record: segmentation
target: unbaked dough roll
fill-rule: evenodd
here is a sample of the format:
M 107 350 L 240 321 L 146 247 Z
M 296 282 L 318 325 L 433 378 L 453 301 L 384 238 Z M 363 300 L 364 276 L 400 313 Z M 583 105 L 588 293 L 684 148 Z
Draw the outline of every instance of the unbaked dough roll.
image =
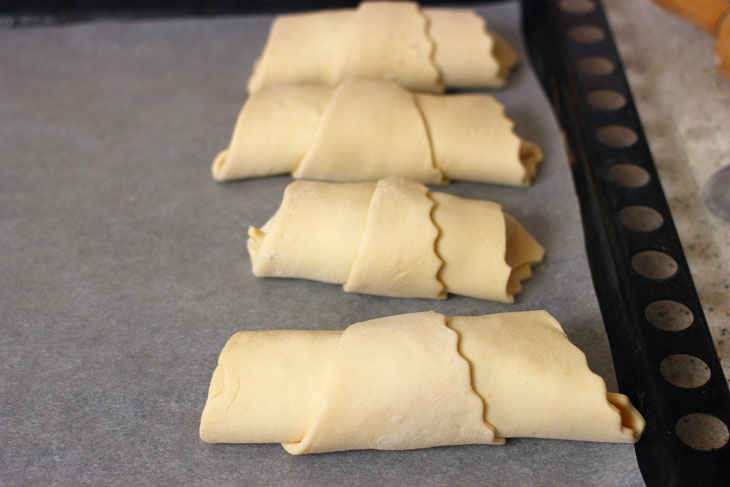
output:
M 210 443 L 281 443 L 290 454 L 303 454 L 359 449 L 410 449 L 462 444 L 502 444 L 507 437 L 530 437 L 630 443 L 638 440 L 644 428 L 644 420 L 623 394 L 607 393 L 603 379 L 589 370 L 585 355 L 569 341 L 558 322 L 544 310 L 471 317 L 446 317 L 433 311 L 387 317 L 351 325 L 344 331 L 249 331 L 236 333 L 223 348 L 212 379 L 200 426 L 200 438 Z
M 296 178 L 342 181 L 363 181 L 398 175 L 426 183 L 445 183 L 449 178 L 521 186 L 528 186 L 543 155 L 538 146 L 515 135 L 512 121 L 505 116 L 503 106 L 491 96 L 480 94 L 445 95 L 412 94 L 395 83 L 350 78 L 335 89 L 312 85 L 285 85 L 264 89 L 251 96 L 241 111 L 228 149 L 217 155 L 212 168 L 213 177 L 220 181 L 292 172 Z
M 331 183 L 300 181 L 292 183 L 286 188 L 280 208 L 262 228 L 249 227 L 247 245 L 256 277 L 293 277 L 343 284 L 345 291 L 397 297 L 442 298 L 451 293 L 511 303 L 521 290 L 520 281 L 530 277 L 530 266 L 542 261 L 544 249 L 515 219 L 503 213 L 500 205 L 492 202 L 466 199 L 444 193 L 430 192 L 425 185 L 391 176 L 376 183 Z
M 484 20 L 471 10 L 435 8 L 421 9 L 416 2 L 362 2 L 357 9 L 333 10 L 278 16 L 273 23 L 262 56 L 256 62 L 248 86 L 250 94 L 271 85 L 309 83 L 333 86 L 350 77 L 359 77 L 377 80 L 393 80 L 405 87 L 417 91 L 442 92 L 445 88 L 484 88 L 501 87 L 517 59 L 515 53 L 502 39 L 488 31 Z

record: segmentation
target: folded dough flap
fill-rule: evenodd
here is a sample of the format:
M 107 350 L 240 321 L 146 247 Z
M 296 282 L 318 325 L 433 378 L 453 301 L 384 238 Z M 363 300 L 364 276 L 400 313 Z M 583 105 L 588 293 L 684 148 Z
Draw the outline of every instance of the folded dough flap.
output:
M 254 227 L 249 228 L 248 248 L 254 275 L 261 277 L 290 277 L 310 279 L 341 284 L 346 280 L 363 236 L 369 205 L 376 183 L 354 183 L 343 185 L 309 181 L 297 181 L 287 186 L 280 208 L 261 230 Z
M 619 442 L 636 442 L 644 428 L 644 421 L 625 396 L 606 392 L 604 381 L 589 370 L 584 355 L 568 341 L 559 324 L 545 311 L 448 318 L 432 311 L 387 317 L 351 325 L 344 331 L 268 331 L 240 332 L 231 338 L 221 353 L 201 419 L 200 436 L 204 441 L 237 443 L 280 442 L 290 454 L 299 454 L 356 449 L 411 449 L 443 445 L 503 443 L 502 437 L 521 436 Z
M 447 178 L 503 184 L 517 186 L 527 186 L 535 173 L 536 166 L 542 159 L 542 153 L 536 145 L 522 139 L 513 132 L 513 121 L 505 116 L 504 107 L 493 97 L 481 94 L 450 95 L 444 96 L 417 94 L 416 99 L 424 118 L 432 144 L 435 164 Z
M 538 145 L 530 141 L 522 139 L 519 150 L 519 158 L 525 169 L 525 174 L 522 183 L 523 187 L 530 184 L 531 180 L 536 174 L 537 166 L 544 158 L 544 154 Z
M 452 317 L 447 319 L 448 325 L 458 333 L 460 352 L 471 364 L 473 386 L 486 403 L 486 420 L 496 428 L 497 435 L 503 437 L 532 437 L 592 441 L 637 442 L 646 423 L 624 395 L 606 392 L 606 385 L 602 378 L 590 371 L 584 354 L 570 342 L 558 322 L 545 311 L 508 313 L 475 317 Z
M 544 248 L 517 222 L 510 216 L 503 213 L 500 204 L 487 201 L 466 199 L 443 193 L 434 192 L 429 195 L 437 203 L 432 217 L 441 232 L 437 244 L 437 252 L 444 262 L 439 276 L 448 292 L 503 302 L 513 302 L 515 294 L 521 292 L 520 281 L 530 276 L 530 265 L 540 263 L 544 254 Z
M 279 210 L 261 229 L 250 227 L 248 245 L 254 275 L 261 277 L 296 277 L 343 284 L 345 291 L 399 297 L 444 298 L 447 292 L 511 303 L 521 290 L 520 282 L 530 276 L 530 266 L 542 261 L 544 249 L 525 229 L 510 216 L 503 213 L 500 205 L 486 201 L 466 199 L 439 192 L 429 192 L 427 186 L 397 177 L 388 177 L 376 183 L 355 183 L 343 184 L 299 181 L 288 186 Z
M 446 298 L 444 286 L 437 276 L 443 263 L 436 252 L 436 240 L 440 233 L 431 216 L 434 205 L 426 186 L 397 177 L 389 177 L 378 182 L 367 212 L 367 218 L 359 247 L 344 285 L 345 291 L 400 297 Z
M 518 60 L 517 54 L 513 48 L 499 35 L 492 31 L 488 30 L 488 35 L 492 38 L 494 45 L 493 54 L 499 65 L 499 69 L 495 85 L 497 87 L 503 86 L 509 74 L 516 64 Z
M 428 133 L 422 116 L 413 95 L 395 83 L 371 81 L 362 79 L 349 79 L 337 87 L 327 107 L 309 148 L 293 174 L 296 178 L 323 179 L 337 181 L 358 181 L 375 180 L 392 175 L 398 175 L 426 183 L 440 183 L 444 181 L 443 175 L 434 165 Z
M 228 149 L 220 153 L 213 162 L 212 171 L 214 179 L 221 181 L 286 173 L 293 171 L 302 159 L 312 143 L 317 128 L 332 94 L 332 88 L 312 85 L 304 86 L 277 86 L 257 92 L 247 100 L 238 118 Z
M 285 84 L 311 84 L 330 85 L 335 84 L 333 59 L 337 59 L 342 51 L 342 39 L 345 32 L 349 27 L 355 15 L 355 11 L 351 9 L 327 10 L 309 13 L 282 15 L 277 17 L 273 22 L 266 45 L 260 59 L 256 61 L 248 86 L 249 93 L 254 93 L 264 87 Z
M 545 254 L 545 249 L 524 228 L 520 223 L 509 214 L 504 214 L 507 246 L 506 244 L 505 261 L 511 269 L 511 271 L 506 287 L 506 292 L 508 296 L 513 296 L 520 293 L 522 290 L 521 282 L 531 276 L 531 266 L 542 262 Z
M 341 331 L 303 331 L 277 330 L 239 332 L 230 339 L 223 349 L 212 377 L 207 400 L 201 419 L 200 436 L 204 441 L 214 443 L 236 443 L 241 442 L 264 443 L 279 443 L 297 441 L 304 436 L 320 407 L 331 367 L 330 358 L 338 346 Z
M 428 32 L 435 45 L 434 61 L 442 73 L 442 82 L 450 88 L 469 88 L 500 87 L 504 85 L 507 77 L 517 60 L 516 54 L 503 39 L 486 29 L 486 21 L 472 10 L 440 8 L 427 8 L 422 10 L 429 22 Z

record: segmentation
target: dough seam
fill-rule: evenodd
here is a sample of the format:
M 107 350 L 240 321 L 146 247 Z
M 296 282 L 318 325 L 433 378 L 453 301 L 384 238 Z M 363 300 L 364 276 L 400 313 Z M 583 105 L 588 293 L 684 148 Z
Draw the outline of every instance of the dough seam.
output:
M 320 402 L 312 419 L 304 435 L 299 441 L 293 442 L 281 443 L 281 446 L 290 454 L 296 455 L 301 454 L 303 449 L 307 447 L 307 443 L 311 443 L 311 438 L 325 410 L 324 405 L 330 393 L 332 386 L 332 374 L 334 362 L 334 357 L 336 354 L 336 349 L 328 360 L 326 384 L 325 389 L 320 397 Z M 342 337 L 340 334 L 337 346 L 338 347 Z
M 237 383 L 236 390 L 229 404 L 225 410 L 225 413 L 229 413 L 228 412 L 233 405 L 241 390 L 241 382 L 240 377 L 237 377 Z
M 290 174 L 296 178 L 303 162 L 308 156 L 315 146 L 315 141 L 322 137 L 322 133 L 326 124 L 324 123 L 329 112 L 333 111 L 333 99 L 340 86 L 336 86 L 332 91 L 326 105 L 319 118 L 308 147 L 292 167 Z
M 363 244 L 363 238 L 360 238 L 358 245 L 353 258 L 350 263 L 345 279 L 341 285 L 344 289 L 345 284 L 349 281 L 352 271 L 354 262 L 357 255 L 358 255 Z M 375 186 L 369 198 L 368 204 L 368 208 L 364 215 L 363 228 L 365 227 L 370 209 L 373 202 L 373 198 L 375 194 Z
M 429 40 L 431 47 L 428 58 L 437 73 L 436 83 L 437 91 L 443 93 L 446 89 L 444 81 L 444 76 L 442 70 L 438 65 L 436 61 L 436 55 L 437 45 L 435 40 L 432 36 L 430 31 L 431 29 L 431 19 L 425 14 L 423 8 L 422 9 L 419 4 L 419 15 L 424 19 L 425 37 Z
M 440 283 L 442 290 L 437 299 L 446 299 L 448 296 L 448 291 L 445 283 L 441 277 L 441 273 L 445 264 L 443 257 L 438 253 L 438 244 L 443 232 L 436 222 L 434 216 L 438 203 L 434 200 L 430 190 L 426 194 L 428 198 L 432 202 L 432 206 L 429 215 L 432 224 L 437 231 L 437 233 L 433 243 L 433 249 L 434 253 L 440 262 L 440 266 L 435 276 L 436 280 Z
M 431 163 L 434 169 L 440 173 L 441 177 L 441 181 L 435 184 L 445 185 L 449 184 L 450 180 L 444 172 L 442 168 L 437 165 L 436 154 L 434 147 L 433 138 L 431 134 L 431 128 L 425 115 L 422 107 L 419 101 L 419 96 L 415 93 L 411 93 L 413 100 L 413 102 L 419 114 L 420 114 L 428 143 L 431 156 Z
M 461 347 L 462 337 L 451 325 L 452 317 L 444 315 L 444 324 L 456 337 L 456 349 L 458 354 L 467 365 L 469 371 L 470 381 L 470 386 L 472 391 L 480 400 L 482 404 L 482 420 L 487 428 L 488 428 L 494 433 L 493 444 L 502 445 L 506 443 L 506 439 L 502 437 L 497 436 L 497 430 L 487 419 L 488 407 L 489 407 L 487 399 L 482 396 L 476 389 L 474 382 L 474 365 L 466 356 L 463 352 Z

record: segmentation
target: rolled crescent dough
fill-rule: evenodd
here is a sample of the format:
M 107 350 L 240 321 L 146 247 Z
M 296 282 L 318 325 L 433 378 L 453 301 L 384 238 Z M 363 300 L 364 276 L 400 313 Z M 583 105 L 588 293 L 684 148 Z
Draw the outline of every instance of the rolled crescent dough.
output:
M 357 9 L 329 10 L 300 14 L 278 16 L 273 23 L 262 56 L 256 62 L 247 88 L 251 94 L 264 87 L 282 84 L 317 84 L 333 86 L 350 77 L 359 77 L 377 80 L 392 80 L 415 91 L 442 92 L 445 88 L 484 88 L 501 87 L 517 59 L 513 50 L 499 37 L 487 31 L 485 21 L 472 10 L 435 8 L 421 9 L 416 2 L 362 2 Z
M 343 182 L 374 180 L 392 175 L 398 175 L 426 183 L 445 183 L 450 178 L 519 186 L 527 186 L 543 156 L 538 146 L 517 136 L 513 131 L 513 122 L 505 116 L 503 106 L 491 96 L 479 94 L 443 95 L 412 94 L 395 83 L 350 78 L 335 89 L 312 85 L 290 85 L 263 89 L 250 97 L 240 113 L 229 147 L 217 156 L 212 167 L 213 178 L 220 181 L 292 172 L 295 178 L 330 180 Z
M 209 388 L 208 399 L 201 417 L 200 438 L 209 443 L 281 443 L 291 455 L 359 449 L 411 449 L 460 444 L 502 444 L 507 437 L 530 437 L 630 443 L 638 441 L 646 423 L 624 394 L 607 393 L 603 379 L 589 370 L 585 355 L 569 341 L 558 322 L 544 310 L 471 317 L 449 317 L 433 312 L 399 315 L 353 324 L 344 331 L 248 331 L 236 333 L 223 348 Z
M 520 282 L 531 275 L 530 266 L 541 262 L 545 249 L 512 217 L 503 213 L 500 205 L 492 202 L 466 199 L 443 193 L 431 192 L 422 184 L 391 176 L 376 183 L 332 183 L 297 181 L 287 186 L 280 208 L 262 228 L 250 227 L 247 247 L 251 258 L 253 273 L 258 277 L 293 277 L 343 284 L 345 291 L 400 297 L 442 298 L 451 293 L 511 303 L 521 290 Z

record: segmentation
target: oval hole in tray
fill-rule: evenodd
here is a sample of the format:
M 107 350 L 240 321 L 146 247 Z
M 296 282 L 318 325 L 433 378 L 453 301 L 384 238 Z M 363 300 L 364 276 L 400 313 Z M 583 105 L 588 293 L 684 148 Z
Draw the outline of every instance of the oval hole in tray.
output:
M 597 27 L 590 25 L 583 25 L 572 28 L 567 32 L 570 39 L 578 43 L 591 44 L 599 42 L 605 38 L 605 34 L 603 30 Z
M 666 357 L 662 360 L 659 366 L 660 373 L 664 378 L 668 382 L 678 387 L 687 388 L 694 388 L 702 386 L 710 379 L 711 373 L 707 364 L 702 360 L 697 357 L 686 354 L 674 354 Z
M 649 182 L 650 176 L 646 170 L 634 164 L 622 163 L 611 165 L 607 171 L 607 178 L 612 182 L 620 186 L 627 188 L 635 188 L 643 186 Z
M 591 76 L 603 76 L 612 73 L 615 68 L 614 64 L 608 58 L 595 56 L 593 57 L 587 57 L 580 60 L 577 65 L 580 71 Z
M 684 330 L 690 326 L 694 320 L 693 314 L 689 308 L 679 302 L 670 300 L 658 300 L 649 304 L 645 309 L 644 315 L 649 322 L 655 327 L 662 330 L 671 332 Z
M 587 95 L 587 100 L 589 104 L 595 108 L 602 110 L 609 111 L 617 110 L 623 107 L 626 103 L 626 98 L 618 92 L 613 90 L 602 90 L 594 90 Z
M 671 277 L 677 272 L 678 266 L 675 260 L 667 254 L 659 251 L 651 250 L 637 252 L 632 258 L 631 261 L 632 268 L 637 272 L 643 276 L 652 279 L 665 279 Z
M 636 143 L 638 137 L 635 131 L 627 127 L 620 125 L 608 125 L 597 129 L 596 136 L 600 142 L 608 146 L 618 148 L 624 148 L 629 147 Z
M 561 0 L 559 4 L 560 9 L 565 12 L 571 14 L 577 14 L 575 15 L 584 14 L 590 12 L 595 9 L 595 3 L 590 0 Z
M 624 226 L 632 230 L 646 232 L 658 229 L 663 224 L 663 217 L 655 210 L 647 206 L 641 205 L 633 205 L 622 208 L 619 213 L 619 219 Z
M 709 451 L 721 448 L 727 444 L 730 437 L 730 433 L 725 423 L 716 417 L 708 414 L 700 413 L 691 413 L 684 416 L 678 420 L 675 426 L 675 430 L 677 435 L 682 442 L 691 448 L 702 451 Z

